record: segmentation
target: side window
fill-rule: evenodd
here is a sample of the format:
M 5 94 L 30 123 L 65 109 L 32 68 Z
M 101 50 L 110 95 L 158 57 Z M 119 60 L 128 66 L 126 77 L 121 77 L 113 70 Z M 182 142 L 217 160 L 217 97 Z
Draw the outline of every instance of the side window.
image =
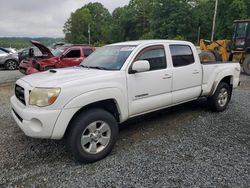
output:
M 149 61 L 150 67 L 150 71 L 155 70 L 162 69 L 166 68 L 166 58 L 165 51 L 163 46 L 157 46 L 153 47 L 146 48 L 137 56 L 136 60 L 145 60 Z
M 87 49 L 83 49 L 84 55 L 84 57 L 88 57 L 92 52 L 93 54 L 93 50 L 89 48 L 85 48 Z
M 79 58 L 81 56 L 80 49 L 72 49 L 74 50 L 70 50 L 65 56 L 65 58 Z
M 170 45 L 170 51 L 172 56 L 173 66 L 175 67 L 179 67 L 189 65 L 193 63 L 194 63 L 194 58 L 193 53 L 190 47 L 191 46 L 185 45 Z

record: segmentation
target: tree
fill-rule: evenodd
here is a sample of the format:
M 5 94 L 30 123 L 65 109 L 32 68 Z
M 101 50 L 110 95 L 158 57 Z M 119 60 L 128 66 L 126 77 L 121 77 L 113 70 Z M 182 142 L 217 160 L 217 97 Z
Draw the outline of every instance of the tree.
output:
M 69 42 L 82 42 L 86 43 L 88 40 L 87 25 L 91 24 L 91 42 L 96 45 L 100 45 L 112 42 L 143 39 L 155 39 L 159 38 L 166 39 L 183 39 L 196 42 L 197 38 L 198 27 L 200 26 L 201 30 L 201 38 L 207 39 L 211 38 L 212 22 L 214 12 L 215 0 L 131 0 L 128 5 L 115 9 L 111 15 L 105 7 L 99 3 L 90 3 L 72 13 L 70 17 L 67 21 L 64 26 L 65 39 Z M 231 39 L 233 31 L 233 21 L 239 19 L 245 19 L 250 17 L 250 0 L 219 0 L 215 35 L 215 39 Z
M 111 19 L 111 16 L 107 9 L 103 7 L 103 5 L 99 3 L 89 3 L 83 7 L 79 9 L 78 9 L 73 13 L 71 15 L 64 25 L 64 27 L 63 31 L 65 34 L 65 39 L 67 42 L 74 43 L 88 43 L 88 26 L 90 26 L 91 30 L 91 43 L 105 43 L 109 41 L 110 26 L 108 24 Z

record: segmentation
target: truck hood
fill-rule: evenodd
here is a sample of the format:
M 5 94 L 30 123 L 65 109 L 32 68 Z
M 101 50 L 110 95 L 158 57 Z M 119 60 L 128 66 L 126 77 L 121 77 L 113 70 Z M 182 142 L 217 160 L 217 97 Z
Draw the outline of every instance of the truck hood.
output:
M 95 77 L 101 77 L 110 74 L 115 71 L 98 70 L 94 69 L 89 69 L 81 67 L 69 67 L 71 68 L 55 69 L 43 72 L 33 74 L 26 76 L 22 78 L 21 79 L 33 87 L 59 87 L 62 85 L 72 81 L 81 80 L 91 79 Z
M 37 41 L 31 40 L 30 42 L 40 50 L 43 55 L 47 55 L 53 57 L 54 56 L 49 48 L 48 48 L 39 42 Z

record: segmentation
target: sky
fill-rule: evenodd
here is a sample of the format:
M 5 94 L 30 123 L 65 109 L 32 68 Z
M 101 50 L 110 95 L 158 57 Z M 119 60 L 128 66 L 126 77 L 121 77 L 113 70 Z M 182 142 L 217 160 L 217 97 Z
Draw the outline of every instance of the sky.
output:
M 64 24 L 69 17 L 72 12 L 90 2 L 99 2 L 103 4 L 111 13 L 115 8 L 123 6 L 129 3 L 129 0 L 0 0 L 0 37 L 64 37 L 62 30 Z

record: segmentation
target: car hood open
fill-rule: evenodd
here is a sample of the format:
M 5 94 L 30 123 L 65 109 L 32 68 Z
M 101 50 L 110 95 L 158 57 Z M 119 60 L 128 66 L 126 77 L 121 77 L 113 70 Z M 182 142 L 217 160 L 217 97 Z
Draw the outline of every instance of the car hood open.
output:
M 40 50 L 43 55 L 47 55 L 51 57 L 53 57 L 54 56 L 49 48 L 48 48 L 39 42 L 37 41 L 31 40 L 30 42 Z

